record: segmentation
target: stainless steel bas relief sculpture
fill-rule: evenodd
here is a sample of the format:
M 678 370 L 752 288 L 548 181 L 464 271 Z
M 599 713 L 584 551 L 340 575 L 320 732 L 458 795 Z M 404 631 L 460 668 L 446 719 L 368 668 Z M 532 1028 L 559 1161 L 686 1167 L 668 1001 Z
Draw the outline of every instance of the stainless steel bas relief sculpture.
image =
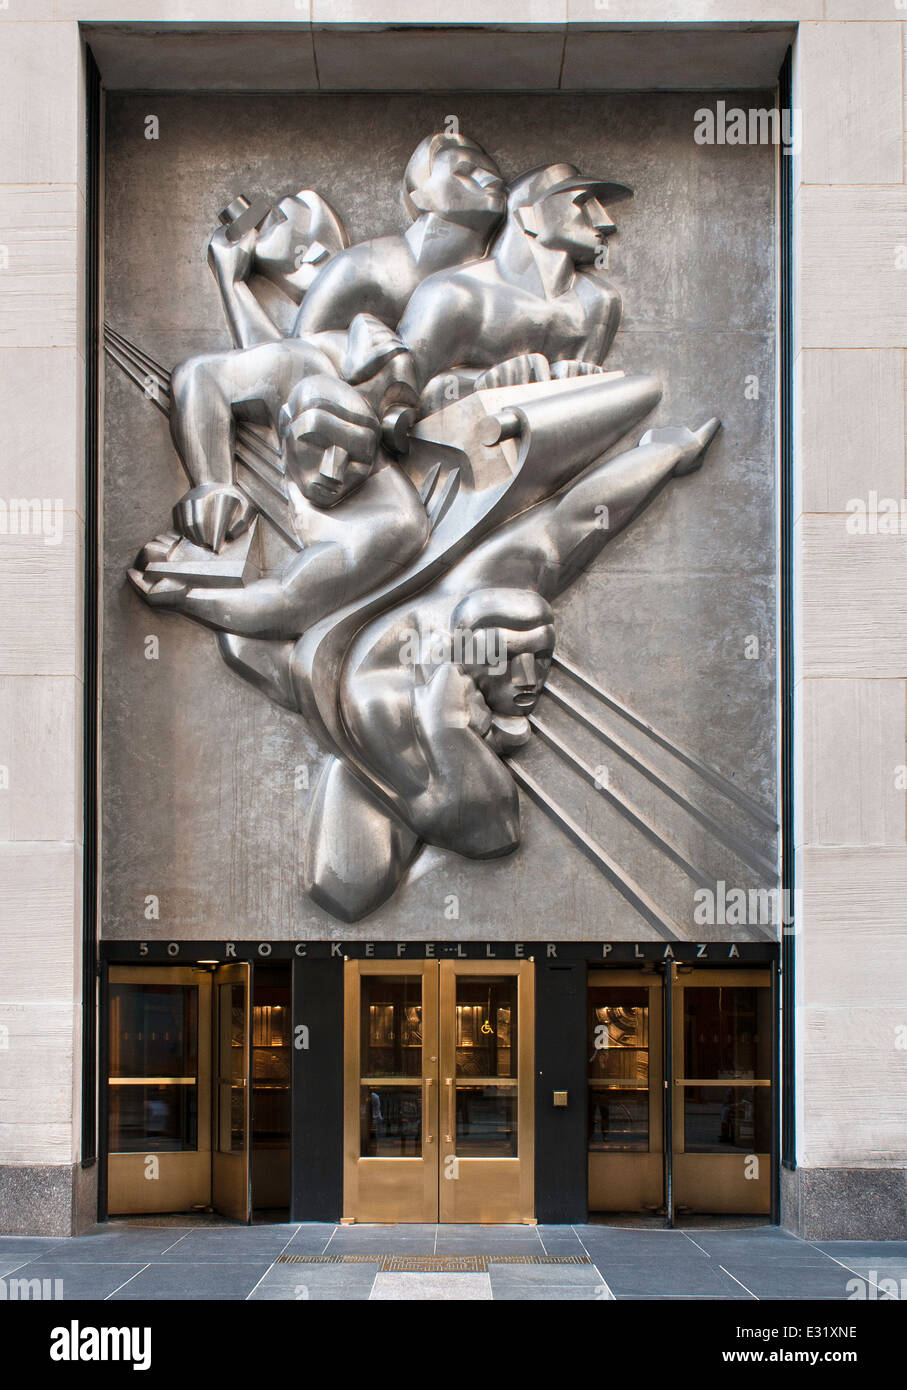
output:
M 557 652 L 558 599 L 665 484 L 698 471 L 719 422 L 650 430 L 613 452 L 662 398 L 658 380 L 605 366 L 621 317 L 621 297 L 605 275 L 607 239 L 617 230 L 610 209 L 632 191 L 561 162 L 517 174 L 507 186 L 493 158 L 464 135 L 437 134 L 421 140 L 403 174 L 403 202 L 411 224 L 401 233 L 351 245 L 339 216 L 318 192 L 304 189 L 271 205 L 238 195 L 211 236 L 208 252 L 234 346 L 181 362 L 171 374 L 110 328 L 106 350 L 136 382 L 153 377 L 189 487 L 173 504 L 173 528 L 145 543 L 128 575 L 144 602 L 211 628 L 229 667 L 273 701 L 299 714 L 329 756 L 311 804 L 303 855 L 303 881 L 314 902 L 346 922 L 376 910 L 401 884 L 424 845 L 480 861 L 520 851 L 520 787 L 546 811 L 661 935 L 672 938 L 679 930 L 620 866 L 554 805 L 515 757 L 534 737 L 553 738 L 536 711 L 552 669 L 575 672 Z M 700 823 L 755 869 L 772 871 L 757 847 L 701 813 Z M 765 827 L 767 814 L 710 766 L 693 768 Z M 257 286 L 262 278 L 297 309 L 291 333 L 282 332 Z M 651 824 L 643 832 L 698 882 L 703 878 Z M 287 559 L 268 565 L 266 535 L 278 537 Z

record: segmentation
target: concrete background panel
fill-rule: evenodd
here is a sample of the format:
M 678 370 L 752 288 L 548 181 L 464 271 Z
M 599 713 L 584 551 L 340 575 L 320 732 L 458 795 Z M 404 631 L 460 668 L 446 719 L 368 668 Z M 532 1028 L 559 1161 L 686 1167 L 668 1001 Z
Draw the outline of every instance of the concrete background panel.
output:
M 636 198 L 619 206 L 608 274 L 624 296 L 625 316 L 608 364 L 656 374 L 665 384 L 664 401 L 626 444 L 650 426 L 700 423 L 717 413 L 724 425 L 702 472 L 668 487 L 557 604 L 560 648 L 620 699 L 771 809 L 775 799 L 775 489 L 773 453 L 773 151 L 768 147 L 701 147 L 691 138 L 699 95 L 666 96 L 340 95 L 109 95 L 107 142 L 107 316 L 114 327 L 169 368 L 188 354 L 229 342 L 203 249 L 219 211 L 236 193 L 278 195 L 308 185 L 326 194 L 357 240 L 404 226 L 398 181 L 415 141 L 451 114 L 497 158 L 507 178 L 540 163 L 562 160 L 636 188 Z M 145 540 L 165 526 L 185 483 L 164 419 L 116 369 L 108 364 L 105 431 L 103 931 L 110 937 L 515 938 L 543 933 L 566 939 L 647 939 L 655 932 L 537 806 L 523 798 L 523 844 L 510 860 L 473 864 L 433 850 L 424 852 L 402 890 L 366 922 L 347 928 L 312 905 L 301 892 L 299 865 L 306 813 L 324 756 L 299 717 L 270 705 L 223 666 L 209 631 L 146 607 L 125 583 L 124 570 Z M 691 883 L 549 753 L 539 761 L 555 798 L 678 920 L 692 921 Z M 730 884 L 750 884 L 738 862 L 633 770 L 623 769 L 621 787 L 680 844 Z M 144 116 L 159 115 L 160 140 L 144 141 Z M 771 859 L 772 836 L 741 825 Z M 689 794 L 715 813 L 725 813 L 698 784 Z M 159 658 L 145 660 L 145 637 L 159 637 Z M 158 920 L 144 917 L 147 895 L 159 898 Z M 744 642 L 758 636 L 759 656 L 747 660 Z M 458 897 L 459 918 L 444 916 L 450 894 Z M 747 928 L 714 928 L 717 936 L 747 935 Z

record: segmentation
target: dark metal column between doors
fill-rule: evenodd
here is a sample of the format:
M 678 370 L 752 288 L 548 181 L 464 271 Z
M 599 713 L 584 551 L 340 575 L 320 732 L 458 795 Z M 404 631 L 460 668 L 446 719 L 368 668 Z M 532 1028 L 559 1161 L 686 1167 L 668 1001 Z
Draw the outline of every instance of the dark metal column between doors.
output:
M 571 963 L 535 961 L 535 1206 L 538 1223 L 584 1223 L 588 1218 L 587 1071 L 586 1002 L 587 974 L 586 961 Z M 554 1092 L 566 1092 L 566 1105 L 554 1105 Z
M 337 958 L 308 960 L 297 956 L 293 961 L 292 988 L 292 1025 L 291 1221 L 339 1221 L 342 1213 L 343 1169 L 343 1080 L 344 1006 L 343 961 Z

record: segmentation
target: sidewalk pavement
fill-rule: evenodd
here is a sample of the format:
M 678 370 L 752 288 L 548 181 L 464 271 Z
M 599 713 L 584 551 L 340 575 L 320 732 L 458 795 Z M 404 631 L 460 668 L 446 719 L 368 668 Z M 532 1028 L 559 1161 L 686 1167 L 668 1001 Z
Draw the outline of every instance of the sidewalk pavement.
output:
M 0 1297 L 122 1301 L 161 1300 L 625 1300 L 810 1300 L 887 1299 L 907 1296 L 907 1242 L 806 1242 L 773 1226 L 665 1230 L 618 1225 L 538 1226 L 268 1224 L 251 1226 L 170 1224 L 174 1218 L 111 1221 L 71 1239 L 0 1236 Z

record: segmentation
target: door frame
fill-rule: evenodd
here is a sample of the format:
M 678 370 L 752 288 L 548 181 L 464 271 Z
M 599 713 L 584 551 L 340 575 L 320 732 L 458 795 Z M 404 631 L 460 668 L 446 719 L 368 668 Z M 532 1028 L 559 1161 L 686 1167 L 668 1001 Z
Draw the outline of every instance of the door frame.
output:
M 215 1210 L 249 1225 L 252 1218 L 252 1121 L 251 1098 L 252 1089 L 251 1052 L 253 966 L 249 961 L 217 966 L 211 973 L 211 1093 L 210 1097 L 211 1151 L 210 1203 Z M 243 1125 L 244 1147 L 238 1152 L 221 1148 L 221 1128 L 224 1121 L 222 1093 L 225 1087 L 233 1088 L 233 1077 L 221 1077 L 222 1020 L 219 1005 L 221 988 L 231 988 L 237 984 L 243 987 L 243 1027 L 242 1056 Z M 232 1110 L 226 1122 L 232 1133 Z M 231 1045 L 232 1049 L 232 1004 L 231 1000 Z

